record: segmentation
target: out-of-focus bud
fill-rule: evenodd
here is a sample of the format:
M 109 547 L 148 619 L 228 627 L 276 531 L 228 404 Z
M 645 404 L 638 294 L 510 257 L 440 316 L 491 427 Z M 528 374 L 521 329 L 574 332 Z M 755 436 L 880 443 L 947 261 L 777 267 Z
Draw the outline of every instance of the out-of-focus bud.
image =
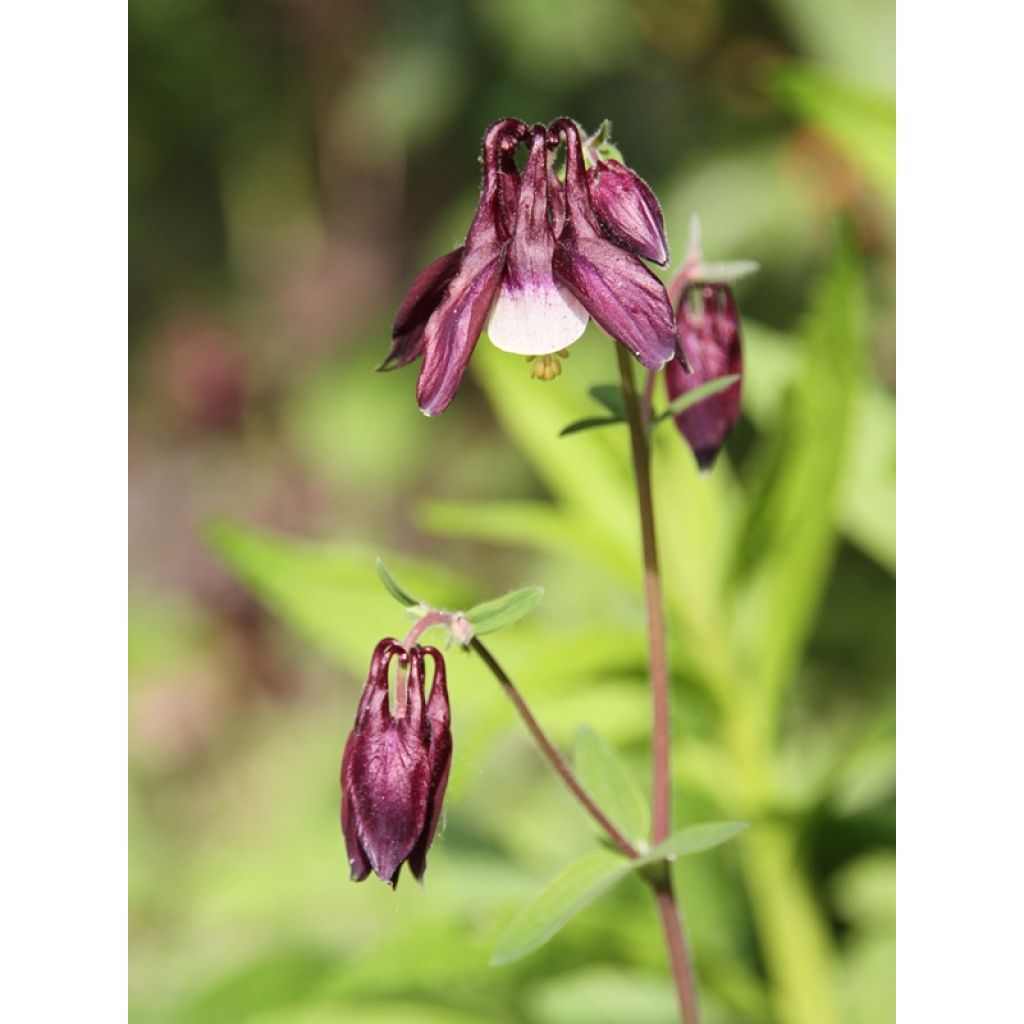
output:
M 592 205 L 604 229 L 614 240 L 642 258 L 664 265 L 668 262 L 669 254 L 662 211 L 655 195 L 642 179 L 622 163 L 613 160 L 598 162 L 588 170 L 588 184 Z
M 394 888 L 403 863 L 407 862 L 416 879 L 421 879 L 426 868 L 426 855 L 437 829 L 453 751 L 444 661 L 436 648 L 413 646 L 408 652 L 394 639 L 384 639 L 375 649 L 353 729 L 346 744 L 341 770 L 341 822 L 353 880 L 361 881 L 372 871 Z M 389 665 L 394 658 L 408 671 L 407 681 L 397 683 L 394 710 L 389 699 Z M 424 692 L 424 656 L 434 660 L 434 678 L 428 700 Z
M 677 312 L 681 348 L 693 371 L 688 374 L 678 358 L 666 366 L 666 387 L 670 402 L 713 379 L 742 372 L 742 353 L 739 317 L 732 291 L 727 284 L 690 284 L 683 292 Z M 711 467 L 740 414 L 741 381 L 736 381 L 725 389 L 704 399 L 675 417 L 677 427 L 693 451 L 700 467 L 705 470 Z

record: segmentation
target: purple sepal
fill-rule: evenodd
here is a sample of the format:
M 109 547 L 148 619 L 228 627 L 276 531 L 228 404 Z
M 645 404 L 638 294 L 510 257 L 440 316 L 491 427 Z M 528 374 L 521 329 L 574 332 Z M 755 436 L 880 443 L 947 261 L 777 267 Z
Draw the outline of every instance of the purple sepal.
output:
M 686 288 L 681 298 L 678 313 L 681 346 L 692 368 L 692 373 L 686 373 L 679 360 L 673 360 L 666 368 L 666 387 L 669 402 L 713 379 L 732 374 L 742 374 L 743 359 L 738 311 L 730 287 L 724 284 L 692 284 Z M 699 466 L 705 470 L 710 468 L 739 417 L 742 381 L 738 381 L 723 390 L 703 400 L 675 417 L 676 426 L 693 451 Z
M 445 665 L 439 651 L 432 647 L 422 647 L 422 653 L 433 658 L 435 667 L 433 683 L 426 707 L 426 716 L 429 733 L 429 796 L 424 829 L 408 859 L 408 864 L 415 878 L 421 879 L 426 869 L 426 856 L 435 834 L 439 822 L 450 769 L 453 746 L 450 727 L 451 719 L 446 682 Z
M 672 358 L 678 343 L 678 332 L 671 305 L 663 284 L 637 257 L 604 237 L 591 201 L 583 165 L 582 142 L 578 126 L 571 119 L 561 118 L 552 123 L 549 130 L 564 137 L 566 145 L 565 202 L 566 209 L 565 224 L 553 257 L 554 275 L 574 294 L 593 319 L 613 338 L 623 344 L 649 369 L 657 370 Z
M 668 264 L 669 253 L 661 207 L 649 186 L 633 171 L 617 161 L 600 161 L 587 172 L 591 202 L 601 224 L 610 238 L 627 248 L 636 255 L 661 265 Z
M 377 370 L 387 371 L 403 367 L 422 355 L 425 329 L 429 318 L 442 300 L 449 284 L 460 266 L 465 248 L 461 247 L 436 260 L 418 274 L 398 310 L 395 319 L 392 334 L 392 343 L 386 358 Z
M 508 119 L 494 123 L 488 130 L 483 141 L 484 176 L 480 202 L 465 243 L 463 258 L 442 299 L 425 326 L 422 345 L 424 358 L 417 385 L 417 400 L 421 411 L 428 415 L 436 415 L 443 411 L 453 399 L 484 325 L 504 272 L 514 218 L 508 210 L 519 189 L 511 157 L 527 129 L 523 122 Z

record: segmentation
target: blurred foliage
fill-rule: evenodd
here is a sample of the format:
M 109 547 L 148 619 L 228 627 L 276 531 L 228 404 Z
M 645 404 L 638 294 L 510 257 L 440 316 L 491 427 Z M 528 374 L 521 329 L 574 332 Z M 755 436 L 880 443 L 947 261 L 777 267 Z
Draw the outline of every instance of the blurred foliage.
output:
M 634 785 L 648 791 L 648 717 L 637 525 L 624 429 L 614 426 L 558 438 L 560 429 L 597 409 L 587 390 L 615 379 L 612 345 L 591 327 L 555 384 L 531 382 L 526 365 L 482 342 L 455 405 L 436 421 L 415 410 L 413 370 L 376 376 L 394 309 L 417 267 L 461 240 L 476 200 L 478 139 L 496 116 L 614 122 L 616 144 L 662 198 L 675 258 L 681 259 L 690 213 L 701 214 L 707 259 L 756 258 L 763 270 L 736 285 L 745 327 L 744 419 L 713 474 L 702 478 L 672 428 L 655 433 L 655 478 L 672 639 L 677 824 L 737 818 L 752 826 L 731 843 L 674 864 L 710 1024 L 883 1024 L 894 1019 L 895 819 L 894 5 L 888 0 L 685 0 L 346 2 L 339 0 L 130 2 L 131 256 L 130 1007 L 137 1024 L 223 1024 L 672 1022 L 676 1015 L 654 908 L 640 881 L 627 876 L 570 921 L 540 955 L 489 967 L 500 933 L 546 882 L 594 847 L 592 828 L 537 757 L 500 690 L 472 655 L 450 654 L 455 754 L 443 832 L 432 850 L 425 888 L 350 884 L 337 817 L 339 758 L 374 642 L 408 626 L 374 570 L 377 554 L 413 593 L 457 609 L 529 583 L 545 587 L 544 603 L 491 645 L 556 741 L 587 764 L 614 750 L 627 767 L 606 798 L 635 823 Z

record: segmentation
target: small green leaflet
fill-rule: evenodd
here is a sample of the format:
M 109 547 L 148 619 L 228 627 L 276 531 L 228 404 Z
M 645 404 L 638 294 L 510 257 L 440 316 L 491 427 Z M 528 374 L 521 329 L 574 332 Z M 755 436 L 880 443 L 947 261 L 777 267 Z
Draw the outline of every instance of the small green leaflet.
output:
M 700 824 L 686 827 L 676 832 L 663 842 L 652 848 L 637 864 L 648 864 L 663 859 L 671 861 L 680 856 L 698 854 L 728 841 L 749 827 L 747 822 L 725 821 Z
M 619 418 L 626 419 L 626 410 L 621 388 L 618 384 L 603 384 L 591 387 L 588 392 L 591 398 L 600 404 L 612 415 Z
M 490 962 L 495 966 L 512 962 L 521 958 L 547 942 L 573 917 L 632 869 L 632 863 L 620 856 L 604 850 L 596 850 L 571 863 L 546 887 L 519 912 L 502 933 Z
M 739 374 L 731 374 L 708 381 L 696 388 L 681 395 L 676 399 L 662 412 L 652 419 L 653 426 L 671 417 L 678 415 L 704 400 L 724 390 L 741 379 Z
M 588 392 L 591 398 L 606 409 L 611 416 L 605 417 L 588 417 L 572 422 L 560 432 L 559 436 L 567 436 L 585 430 L 626 421 L 626 410 L 620 386 L 616 384 L 604 384 L 591 387 Z
M 661 861 L 702 852 L 729 840 L 747 827 L 745 822 L 716 822 L 684 827 L 639 859 L 629 860 L 616 853 L 604 850 L 594 851 L 571 863 L 515 916 L 499 937 L 491 963 L 497 965 L 513 962 L 543 945 L 577 914 L 629 873 Z
M 564 437 L 582 431 L 598 427 L 610 425 L 625 422 L 623 418 L 619 417 L 590 417 L 575 421 L 560 431 L 559 436 Z
M 475 635 L 482 635 L 512 625 L 530 613 L 542 599 L 544 592 L 543 588 L 538 586 L 529 586 L 511 592 L 501 597 L 476 605 L 464 614 L 471 625 Z
M 379 556 L 376 560 L 377 573 L 383 585 L 394 598 L 405 607 L 413 607 L 421 604 L 417 599 L 408 594 L 387 570 L 382 560 Z
M 636 847 L 646 842 L 650 822 L 648 805 L 643 792 L 616 751 L 588 726 L 582 726 L 577 730 L 574 761 L 577 775 L 581 783 L 598 805 Z

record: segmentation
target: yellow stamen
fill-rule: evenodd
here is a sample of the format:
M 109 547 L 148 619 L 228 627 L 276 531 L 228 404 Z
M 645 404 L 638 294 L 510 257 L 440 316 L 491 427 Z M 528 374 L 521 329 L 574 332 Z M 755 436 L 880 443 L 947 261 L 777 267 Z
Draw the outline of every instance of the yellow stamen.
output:
M 530 371 L 531 379 L 549 381 L 553 380 L 561 374 L 562 370 L 558 356 L 565 356 L 569 354 L 563 350 L 556 355 L 546 355 L 538 357 L 527 357 L 527 361 L 533 364 Z

